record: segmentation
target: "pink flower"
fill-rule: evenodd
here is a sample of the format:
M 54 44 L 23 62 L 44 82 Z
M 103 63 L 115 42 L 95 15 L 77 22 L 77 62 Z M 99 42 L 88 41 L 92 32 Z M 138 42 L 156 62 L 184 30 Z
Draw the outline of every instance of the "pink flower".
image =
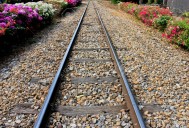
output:
M 163 32 L 162 37 L 166 37 L 166 34 L 164 33 Z

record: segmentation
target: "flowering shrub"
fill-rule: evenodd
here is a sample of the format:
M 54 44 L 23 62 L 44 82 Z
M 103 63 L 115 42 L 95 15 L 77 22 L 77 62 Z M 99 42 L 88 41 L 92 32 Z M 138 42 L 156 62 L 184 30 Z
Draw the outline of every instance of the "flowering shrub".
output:
M 174 42 L 178 37 L 178 36 L 181 32 L 180 33 L 180 28 L 177 26 L 171 25 L 173 26 L 169 26 L 166 30 L 166 32 L 162 34 L 162 36 L 167 38 L 170 42 Z
M 76 6 L 81 3 L 81 0 L 65 0 L 68 4 L 68 5 L 72 6 Z
M 181 15 L 188 18 L 189 18 L 189 12 L 185 12 Z
M 160 31 L 164 31 L 167 27 L 169 21 L 173 19 L 169 16 L 162 16 L 158 18 L 157 18 L 154 23 L 154 26 L 160 30 Z
M 189 21 L 188 19 L 184 19 L 180 21 L 175 21 L 170 23 L 169 27 L 164 31 L 166 32 L 162 34 L 164 38 L 165 36 L 169 41 L 173 43 L 177 43 L 179 45 L 186 47 L 188 50 L 189 48 Z
M 187 17 L 178 19 L 177 20 L 172 17 L 172 13 L 169 9 L 165 8 L 156 7 L 150 6 L 142 6 L 132 3 L 128 2 L 122 3 L 122 2 L 118 4 L 119 8 L 134 16 L 140 20 L 145 24 L 149 26 L 152 26 L 159 29 L 160 30 L 165 32 L 161 35 L 166 38 L 167 38 L 169 42 L 175 43 L 182 46 L 187 47 L 185 48 L 189 49 L 189 24 L 188 13 L 184 13 L 183 16 Z
M 13 29 L 16 27 L 14 26 L 16 23 L 12 17 L 10 16 L 5 16 L 1 11 L 0 14 L 0 36 L 6 35 L 5 34 L 6 30 L 9 29 Z
M 35 10 L 35 9 L 38 10 L 39 15 L 45 19 L 45 20 L 48 19 L 52 19 L 53 15 L 54 17 L 55 8 L 54 10 L 52 4 L 48 4 L 41 1 L 37 2 L 29 2 L 23 5 L 28 6 Z
M 34 10 L 30 7 L 19 5 L 3 4 L 3 8 L 0 13 L 0 36 L 5 35 L 5 33 L 9 35 L 13 35 L 15 34 L 17 30 L 22 29 L 33 29 L 33 28 L 38 26 L 38 24 L 42 21 L 42 17 L 38 14 L 37 10 Z
M 61 4 L 61 8 L 64 9 L 68 7 L 68 2 L 62 2 Z
M 158 7 L 148 6 L 141 6 L 133 3 L 127 2 L 123 3 L 121 3 L 119 4 L 120 8 L 124 10 L 128 13 L 132 15 L 133 15 L 139 19 L 144 23 L 147 25 L 152 26 L 154 21 L 155 21 L 156 18 L 163 16 L 171 16 L 172 14 L 169 9 L 162 8 Z

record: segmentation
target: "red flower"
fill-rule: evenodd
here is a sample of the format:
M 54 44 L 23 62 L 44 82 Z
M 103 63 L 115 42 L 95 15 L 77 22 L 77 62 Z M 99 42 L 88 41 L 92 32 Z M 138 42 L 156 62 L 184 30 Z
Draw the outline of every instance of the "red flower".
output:
M 6 28 L 0 28 L 0 36 L 5 35 Z

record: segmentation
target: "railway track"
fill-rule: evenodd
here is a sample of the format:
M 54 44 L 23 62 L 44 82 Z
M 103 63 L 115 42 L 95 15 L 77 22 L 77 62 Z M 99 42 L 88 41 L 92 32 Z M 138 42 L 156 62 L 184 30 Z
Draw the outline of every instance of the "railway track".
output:
M 81 18 L 75 31 L 65 54 L 55 77 L 49 91 L 42 108 L 34 125 L 35 128 L 54 127 L 60 128 L 65 127 L 126 127 L 145 128 L 145 125 L 139 110 L 135 101 L 128 83 L 120 64 L 112 43 L 97 9 L 93 3 L 89 1 L 89 2 Z

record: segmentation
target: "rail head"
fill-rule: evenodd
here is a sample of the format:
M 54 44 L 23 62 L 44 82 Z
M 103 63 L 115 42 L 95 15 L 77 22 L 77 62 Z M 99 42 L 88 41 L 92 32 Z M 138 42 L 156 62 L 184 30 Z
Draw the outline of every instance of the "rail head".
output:
M 73 45 L 78 33 L 79 29 L 84 17 L 88 7 L 90 0 L 89 0 L 85 9 L 79 21 L 77 26 L 71 39 L 68 47 L 61 62 L 57 72 L 54 78 L 47 95 L 43 105 L 38 115 L 38 117 L 34 125 L 34 128 L 42 128 L 46 127 L 46 122 L 47 122 L 46 120 L 48 116 L 48 112 L 50 111 L 50 104 L 54 94 L 54 92 L 57 86 L 57 84 L 59 80 L 59 78 L 63 68 L 65 67 L 67 60 Z

